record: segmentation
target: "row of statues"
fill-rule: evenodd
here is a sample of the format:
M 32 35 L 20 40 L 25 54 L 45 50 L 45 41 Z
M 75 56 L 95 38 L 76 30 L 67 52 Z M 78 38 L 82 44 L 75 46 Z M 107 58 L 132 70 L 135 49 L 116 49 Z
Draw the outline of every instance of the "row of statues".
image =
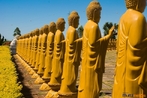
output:
M 20 36 L 17 42 L 17 53 L 28 65 L 29 74 L 32 74 L 32 79 L 33 77 L 37 78 L 36 81 L 40 79 L 39 83 L 43 83 L 40 89 L 43 90 L 51 90 L 56 91 L 59 96 L 69 96 L 69 98 L 98 98 L 100 92 L 102 88 L 102 82 L 103 74 L 105 71 L 105 57 L 108 44 L 110 38 L 115 28 L 113 25 L 106 36 L 102 37 L 98 24 L 100 20 L 102 7 L 98 1 L 91 1 L 86 10 L 87 20 L 88 20 L 84 27 L 83 37 L 79 39 L 76 28 L 78 27 L 80 17 L 76 11 L 71 12 L 68 18 L 68 22 L 69 26 L 66 32 L 66 37 L 64 38 L 63 32 L 65 28 L 65 21 L 63 18 L 59 18 L 56 23 L 52 22 L 51 23 L 22 36 Z M 125 0 L 126 4 L 127 10 L 121 18 L 118 29 L 117 50 L 117 57 L 114 81 L 114 85 L 112 95 L 113 98 L 120 98 L 127 97 L 127 94 L 141 94 L 146 96 L 140 97 L 141 98 L 147 96 L 147 59 L 147 54 L 146 56 L 147 48 L 147 25 L 146 20 L 142 13 L 145 9 L 146 4 L 146 0 Z M 76 87 L 76 83 L 78 75 L 79 66 L 81 66 L 80 73 L 80 77 L 78 89 Z

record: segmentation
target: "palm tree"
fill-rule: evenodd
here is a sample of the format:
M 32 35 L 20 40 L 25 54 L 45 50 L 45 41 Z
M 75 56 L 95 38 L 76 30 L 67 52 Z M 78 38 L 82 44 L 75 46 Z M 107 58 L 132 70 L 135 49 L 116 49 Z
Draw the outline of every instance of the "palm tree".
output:
M 16 29 L 15 28 L 13 36 L 20 35 L 21 37 L 21 32 L 19 28 L 17 26 Z

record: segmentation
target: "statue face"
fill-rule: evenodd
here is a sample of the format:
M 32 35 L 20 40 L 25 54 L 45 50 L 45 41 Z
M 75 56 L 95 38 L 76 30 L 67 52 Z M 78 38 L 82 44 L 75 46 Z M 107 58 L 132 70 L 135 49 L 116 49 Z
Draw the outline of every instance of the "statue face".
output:
M 139 10 L 140 12 L 144 12 L 145 9 L 147 5 L 147 0 L 140 0 L 140 4 L 139 7 L 140 5 Z
M 97 10 L 95 13 L 94 20 L 96 23 L 99 23 L 101 16 L 101 10 Z
M 60 30 L 63 31 L 64 31 L 65 27 L 65 22 L 63 22 L 60 26 Z
M 77 28 L 79 24 L 79 18 L 76 18 L 74 22 L 74 27 Z

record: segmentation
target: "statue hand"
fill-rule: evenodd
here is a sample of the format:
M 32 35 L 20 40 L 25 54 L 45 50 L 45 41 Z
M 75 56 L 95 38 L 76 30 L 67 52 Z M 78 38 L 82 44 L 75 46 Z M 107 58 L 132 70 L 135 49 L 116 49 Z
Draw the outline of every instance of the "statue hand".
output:
M 115 26 L 112 26 L 109 31 L 109 35 L 111 36 L 112 35 L 115 28 Z

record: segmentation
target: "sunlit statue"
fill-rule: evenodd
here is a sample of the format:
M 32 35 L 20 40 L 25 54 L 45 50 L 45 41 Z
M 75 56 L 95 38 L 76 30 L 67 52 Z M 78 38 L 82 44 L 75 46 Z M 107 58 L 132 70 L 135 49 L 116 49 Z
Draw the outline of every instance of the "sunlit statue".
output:
M 38 43 L 37 48 L 36 62 L 35 65 L 34 69 L 37 73 L 39 66 L 40 62 L 41 48 L 41 39 L 43 32 L 41 27 L 39 30 L 38 42 L 36 43 Z
M 35 34 L 34 30 L 30 33 L 32 33 L 31 40 L 30 55 L 29 60 L 29 64 L 31 67 L 33 58 L 34 48 L 34 42 Z
M 63 72 L 61 84 L 61 87 L 58 93 L 59 93 L 60 96 L 64 96 L 65 94 L 66 98 L 68 96 L 71 98 L 71 96 L 76 96 L 73 98 L 77 98 L 76 95 L 77 95 L 76 82 L 78 74 L 78 68 L 80 64 L 80 60 L 81 46 L 80 41 L 78 41 L 78 34 L 76 30 L 77 26 L 78 28 L 79 22 L 79 16 L 77 12 L 73 11 L 74 12 L 71 12 L 68 18 L 69 27 L 68 28 L 66 34 L 66 40 L 65 38 L 66 48 L 65 46 L 66 50 L 65 55 L 63 68 Z
M 102 9 L 99 2 L 95 1 L 92 1 L 88 6 L 86 11 L 88 20 L 84 27 L 82 47 L 82 63 L 80 77 L 79 85 L 78 90 L 78 98 L 97 98 L 99 97 L 99 93 L 102 88 L 102 78 L 104 71 L 105 66 L 104 66 L 105 61 L 105 57 L 108 43 L 110 37 L 111 37 L 114 27 L 111 28 L 106 36 L 102 37 L 101 36 L 100 30 L 98 25 L 99 19 L 100 21 L 101 9 Z
M 64 36 L 62 32 L 64 31 L 65 27 L 65 20 L 63 18 L 59 18 L 56 23 L 56 26 L 57 30 L 55 34 L 54 43 L 54 53 L 52 63 L 53 67 L 52 65 L 52 70 L 50 82 L 48 83 L 49 85 L 52 89 L 53 90 L 59 90 L 61 83 L 61 78 L 63 67 L 64 57 L 65 45 L 64 45 L 65 43 L 63 42 L 64 38 Z
M 28 64 L 29 62 L 30 53 L 31 45 L 31 41 L 32 33 L 30 33 L 32 32 L 28 33 L 28 37 L 27 41 L 28 39 L 27 43 L 28 41 L 27 45 L 27 49 L 26 54 L 27 52 L 26 61 Z
M 47 47 L 45 61 L 45 69 L 43 77 L 42 77 L 44 80 L 48 80 L 48 82 L 51 76 L 52 62 L 53 56 L 54 42 L 54 38 L 56 30 L 56 24 L 53 22 L 51 22 L 49 26 L 49 33 L 47 37 Z
M 31 67 L 34 68 L 36 63 L 36 58 L 37 60 L 36 55 L 37 57 L 37 51 L 38 39 L 39 33 L 39 29 L 35 29 L 34 32 L 33 45 L 33 49 L 32 53 L 33 51 L 32 56 Z M 32 70 L 28 73 L 31 75 L 35 73 L 35 72 L 36 71 Z
M 27 60 L 28 52 L 27 54 L 28 48 L 28 44 L 29 34 L 26 34 L 25 37 L 25 46 L 24 57 L 23 55 L 25 62 Z
M 34 32 L 32 31 L 31 30 L 29 40 L 30 46 L 29 51 L 28 64 L 31 65 L 31 62 L 33 50 L 33 42 Z
M 39 68 L 37 73 L 41 76 L 42 76 L 44 72 L 45 62 L 45 56 L 46 54 L 45 51 L 46 53 L 47 41 L 48 29 L 48 25 L 45 25 L 43 28 L 43 32 L 41 40 L 41 48 L 40 61 Z
M 49 81 L 51 77 L 52 62 L 53 57 L 54 43 L 54 38 L 56 30 L 56 24 L 53 22 L 52 21 L 49 25 L 49 33 L 47 39 L 47 47 L 46 51 L 45 64 L 45 68 L 43 78 L 42 76 L 43 80 L 47 83 L 43 83 L 39 89 L 42 90 L 49 90 L 50 88 L 48 84 L 47 84 Z
M 113 98 L 123 98 L 127 96 L 129 94 L 138 95 L 139 97 L 137 98 L 146 98 L 147 96 L 147 33 L 146 20 L 143 14 L 142 13 L 144 12 L 146 5 L 146 0 L 125 0 L 126 5 L 127 9 L 120 19 L 118 30 L 117 50 L 117 57 L 115 74 L 114 81 L 113 93 L 112 94 Z M 136 97 L 131 97 L 134 98 Z
M 38 45 L 38 39 L 39 33 L 39 29 L 35 29 L 34 31 L 35 35 L 33 40 L 34 44 L 33 48 L 34 46 L 33 51 L 34 51 L 33 54 L 33 58 L 31 67 L 34 68 L 36 63 L 36 58 Z
M 33 70 L 34 68 L 35 73 L 36 72 L 35 74 L 34 72 L 31 78 L 38 78 L 39 76 L 37 73 L 39 67 L 40 63 L 40 59 L 41 51 L 41 42 L 42 38 L 41 40 L 43 32 L 42 28 L 39 29 L 39 34 L 37 44 L 37 50 L 36 59 L 34 65 L 35 63 Z

